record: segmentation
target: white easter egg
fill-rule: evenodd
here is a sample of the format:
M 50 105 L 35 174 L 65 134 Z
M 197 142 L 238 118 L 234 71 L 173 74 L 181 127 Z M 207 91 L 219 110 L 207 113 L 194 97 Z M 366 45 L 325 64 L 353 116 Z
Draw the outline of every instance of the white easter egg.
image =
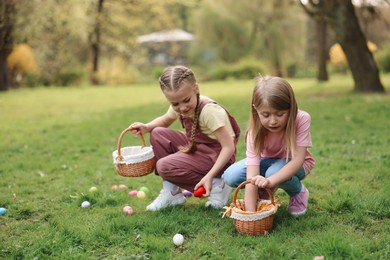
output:
M 90 202 L 86 201 L 83 201 L 81 205 L 82 208 L 87 208 L 91 206 Z
M 184 242 L 184 236 L 180 234 L 175 234 L 173 238 L 173 243 L 177 246 L 179 246 L 183 244 Z

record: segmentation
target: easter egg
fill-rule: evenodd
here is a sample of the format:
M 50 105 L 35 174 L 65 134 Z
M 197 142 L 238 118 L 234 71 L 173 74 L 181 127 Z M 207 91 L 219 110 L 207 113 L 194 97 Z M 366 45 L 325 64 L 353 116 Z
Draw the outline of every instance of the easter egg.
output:
M 138 191 L 137 193 L 137 197 L 140 199 L 144 199 L 146 196 L 145 192 L 143 191 Z
M 184 196 L 189 197 L 193 196 L 191 195 L 193 194 L 189 191 L 187 190 L 185 190 L 182 192 Z
M 173 243 L 177 246 L 181 246 L 184 242 L 184 236 L 178 233 L 179 234 L 175 234 L 173 237 Z
M 127 213 L 127 212 L 131 207 L 127 205 L 123 207 L 122 211 L 126 213 Z
M 199 187 L 199 188 L 195 190 L 193 194 L 194 194 L 195 197 L 202 197 L 203 194 L 207 192 L 206 191 L 204 187 L 202 186 Z
M 81 205 L 82 208 L 87 208 L 91 206 L 90 202 L 86 201 L 83 201 Z
M 129 189 L 128 188 L 126 185 L 122 184 L 121 183 L 118 187 L 118 189 L 123 190 Z
M 135 212 L 134 211 L 131 206 L 126 205 L 123 209 L 123 212 L 129 215 L 131 215 Z
M 98 190 L 96 186 L 95 188 L 94 186 L 90 188 L 89 191 L 90 192 L 96 192 Z
M 0 208 L 0 214 L 1 216 L 5 215 L 7 211 L 6 208 Z
M 140 191 L 142 191 L 146 193 L 146 194 L 149 193 L 149 189 L 148 188 L 143 186 L 143 187 L 140 188 Z
M 118 190 L 119 189 L 118 185 L 113 185 L 111 189 L 114 190 Z
M 128 195 L 131 196 L 137 196 L 138 191 L 136 190 L 132 190 L 128 192 Z
M 133 215 L 134 214 L 134 210 L 130 207 L 127 212 L 128 215 Z

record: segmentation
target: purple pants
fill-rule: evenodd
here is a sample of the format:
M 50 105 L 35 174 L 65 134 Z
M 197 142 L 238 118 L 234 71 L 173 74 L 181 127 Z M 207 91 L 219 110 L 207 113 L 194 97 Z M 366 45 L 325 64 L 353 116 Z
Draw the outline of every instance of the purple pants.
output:
M 192 192 L 194 190 L 194 186 L 207 174 L 214 164 L 218 157 L 221 148 L 218 142 L 214 144 L 196 144 L 197 150 L 193 153 L 187 154 L 178 150 L 179 146 L 187 145 L 189 141 L 185 133 L 167 128 L 157 127 L 150 132 L 150 142 L 157 160 L 155 172 L 165 180 L 170 182 L 182 188 Z M 225 169 L 234 162 L 234 158 L 229 161 L 229 162 L 216 177 L 220 178 Z

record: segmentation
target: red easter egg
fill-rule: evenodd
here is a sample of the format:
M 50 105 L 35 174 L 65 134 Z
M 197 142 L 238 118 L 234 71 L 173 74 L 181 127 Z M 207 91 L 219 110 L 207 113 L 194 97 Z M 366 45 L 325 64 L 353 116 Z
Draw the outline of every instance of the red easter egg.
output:
M 203 197 L 202 195 L 206 193 L 206 191 L 204 187 L 202 186 L 201 186 L 193 192 L 194 196 L 197 197 Z

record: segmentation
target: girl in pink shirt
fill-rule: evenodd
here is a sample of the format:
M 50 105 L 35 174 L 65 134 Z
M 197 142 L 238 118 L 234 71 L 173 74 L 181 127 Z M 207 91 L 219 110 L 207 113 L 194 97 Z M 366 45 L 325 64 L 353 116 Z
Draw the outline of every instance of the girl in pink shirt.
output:
M 288 82 L 282 78 L 266 76 L 257 78 L 252 97 L 251 114 L 246 135 L 246 158 L 230 166 L 224 173 L 222 177 L 226 184 L 236 187 L 245 180 L 251 180 L 251 183 L 246 185 L 245 194 L 245 206 L 247 211 L 256 211 L 256 205 L 258 197 L 262 199 L 268 194 L 257 188 L 268 188 L 274 190 L 280 188 L 286 191 L 290 196 L 289 211 L 293 216 L 300 216 L 306 214 L 309 192 L 301 182 L 314 166 L 315 161 L 308 149 L 312 144 L 309 130 L 311 121 L 310 115 L 306 112 L 299 110 L 292 88 Z

